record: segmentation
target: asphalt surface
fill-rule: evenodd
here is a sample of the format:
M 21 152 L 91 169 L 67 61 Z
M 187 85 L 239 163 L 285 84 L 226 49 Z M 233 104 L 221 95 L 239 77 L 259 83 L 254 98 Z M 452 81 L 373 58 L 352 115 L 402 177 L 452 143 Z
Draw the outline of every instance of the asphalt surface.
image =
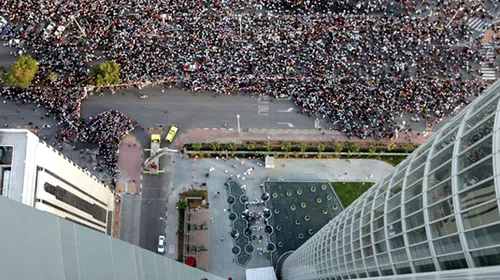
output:
M 304 115 L 298 114 L 298 110 L 291 100 L 273 100 L 268 96 L 252 97 L 240 95 L 226 95 L 214 97 L 213 93 L 197 93 L 196 97 L 193 93 L 175 89 L 162 91 L 160 87 L 148 87 L 141 90 L 137 89 L 118 90 L 114 96 L 107 92 L 102 96 L 91 96 L 82 103 L 82 117 L 89 117 L 106 110 L 113 109 L 119 110 L 138 122 L 140 126 L 148 127 L 160 124 L 165 125 L 175 125 L 180 127 L 180 133 L 196 128 L 222 129 L 227 123 L 227 129 L 232 128 L 237 131 L 237 117 L 239 113 L 241 129 L 250 128 L 285 129 L 315 129 L 315 120 Z M 149 95 L 148 99 L 139 99 L 142 94 Z

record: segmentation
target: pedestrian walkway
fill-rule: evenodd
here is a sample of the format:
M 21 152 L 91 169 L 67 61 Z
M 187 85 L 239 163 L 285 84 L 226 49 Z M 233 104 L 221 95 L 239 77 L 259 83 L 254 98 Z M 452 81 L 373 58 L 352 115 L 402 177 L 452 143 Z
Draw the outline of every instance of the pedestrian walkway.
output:
M 196 142 L 205 143 L 216 142 L 223 143 L 227 143 L 231 142 L 240 143 L 244 141 L 271 141 L 324 142 L 332 141 L 345 142 L 375 142 L 376 140 L 372 138 L 361 139 L 355 138 L 350 139 L 343 133 L 339 131 L 332 131 L 285 129 L 251 129 L 238 133 L 238 131 L 228 131 L 214 130 L 194 129 L 177 137 L 173 144 L 176 149 L 181 148 L 183 144 Z M 408 143 L 421 144 L 427 140 L 433 132 L 425 133 L 409 132 L 410 133 L 400 133 L 400 137 L 393 141 L 389 139 L 384 139 L 377 141 L 382 143 L 387 142 Z
M 115 190 L 119 193 L 140 193 L 142 186 L 142 171 L 143 155 L 140 144 L 134 136 L 129 133 L 121 142 L 119 147 L 118 166 L 118 172 L 116 178 L 116 186 Z
M 475 31 L 483 32 L 484 31 L 487 24 L 485 21 L 479 18 L 472 18 L 467 24 L 467 26 L 471 29 Z
M 482 79 L 485 80 L 496 80 L 496 72 L 495 61 L 496 57 L 494 45 L 490 43 L 484 43 L 486 44 L 482 44 L 481 53 L 484 59 L 481 63 L 481 70 L 480 68 Z

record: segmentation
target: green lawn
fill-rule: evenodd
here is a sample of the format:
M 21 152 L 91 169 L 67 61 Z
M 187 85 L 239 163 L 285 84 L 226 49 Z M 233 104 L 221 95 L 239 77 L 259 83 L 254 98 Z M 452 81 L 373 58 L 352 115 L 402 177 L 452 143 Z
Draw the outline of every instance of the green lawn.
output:
M 346 208 L 360 196 L 371 187 L 375 183 L 368 182 L 364 183 L 360 182 L 331 182 L 331 186 L 332 185 L 344 208 Z

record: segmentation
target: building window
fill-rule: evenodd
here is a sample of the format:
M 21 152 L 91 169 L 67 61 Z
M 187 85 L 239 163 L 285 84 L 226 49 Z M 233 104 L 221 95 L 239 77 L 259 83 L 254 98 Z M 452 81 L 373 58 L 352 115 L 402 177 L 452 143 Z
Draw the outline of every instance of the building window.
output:
M 433 261 L 432 263 L 432 259 L 427 259 L 425 260 L 421 260 L 413 262 L 415 270 L 416 273 L 425 272 L 431 272 L 436 270 Z
M 460 251 L 462 250 L 462 247 L 458 235 L 453 235 L 455 236 L 452 236 L 433 241 L 434 243 L 435 250 L 437 255 L 447 254 Z
M 471 231 L 466 233 L 466 238 L 469 245 L 469 248 L 474 249 L 489 246 L 497 245 L 500 238 L 500 224 L 496 224 L 491 226 Z
M 478 227 L 500 221 L 500 213 L 498 210 L 498 205 L 496 200 L 492 202 L 487 204 L 465 212 L 462 215 L 465 230 L 466 229 L 470 229 Z
M 449 255 L 437 258 L 442 270 L 448 270 L 457 269 L 468 268 L 468 266 L 463 254 L 458 254 L 454 255 Z
M 471 253 L 474 263 L 476 267 L 491 266 L 500 265 L 500 247 L 495 247 L 497 248 L 492 248 L 471 252 Z

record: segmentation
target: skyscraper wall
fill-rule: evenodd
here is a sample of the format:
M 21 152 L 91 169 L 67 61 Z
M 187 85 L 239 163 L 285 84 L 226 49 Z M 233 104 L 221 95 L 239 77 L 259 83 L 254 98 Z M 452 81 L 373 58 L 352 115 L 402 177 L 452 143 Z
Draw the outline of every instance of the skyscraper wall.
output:
M 78 279 L 83 280 L 94 280 L 98 279 L 107 280 L 117 279 L 122 280 L 168 280 L 172 279 L 193 280 L 225 280 L 216 276 L 138 247 L 50 214 L 0 196 L 0 279 L 33 280 L 39 279 L 62 280 Z
M 500 82 L 497 82 L 470 104 L 415 151 L 388 176 L 376 184 L 293 253 L 284 262 L 280 272 L 285 280 L 327 279 L 349 279 L 439 271 L 500 265 L 500 214 L 498 206 L 500 194 L 500 130 L 500 103 Z

